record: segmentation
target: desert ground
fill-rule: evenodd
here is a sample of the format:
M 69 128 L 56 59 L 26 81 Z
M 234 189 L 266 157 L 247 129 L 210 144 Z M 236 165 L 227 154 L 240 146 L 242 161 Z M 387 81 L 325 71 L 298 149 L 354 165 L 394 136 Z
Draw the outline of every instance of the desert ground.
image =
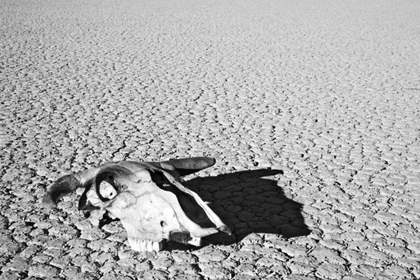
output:
M 110 0 L 1 0 L 0 8 L 0 279 L 8 279 L 354 279 L 420 279 L 420 2 L 412 0 L 302 0 L 241 0 L 178 1 Z M 234 235 L 218 234 L 205 238 L 201 247 L 188 247 L 169 242 L 161 252 L 140 253 L 130 250 L 122 223 L 115 221 L 101 228 L 93 227 L 77 208 L 80 191 L 64 196 L 56 209 L 45 207 L 41 201 L 47 187 L 64 174 L 77 173 L 105 162 L 131 159 L 155 161 L 194 156 L 211 156 L 217 159 L 215 166 L 185 178 L 185 185 L 199 194 L 231 229 Z

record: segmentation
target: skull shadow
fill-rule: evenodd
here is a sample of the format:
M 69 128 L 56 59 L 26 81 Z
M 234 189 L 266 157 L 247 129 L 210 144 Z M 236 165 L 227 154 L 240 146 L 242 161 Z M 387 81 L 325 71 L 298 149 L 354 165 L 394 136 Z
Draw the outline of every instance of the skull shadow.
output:
M 203 242 L 202 247 L 211 244 L 216 244 L 231 245 L 239 242 L 248 235 L 252 233 L 268 233 L 277 234 L 285 238 L 289 238 L 308 235 L 311 231 L 305 223 L 301 212 L 302 208 L 302 204 L 294 201 L 286 197 L 277 180 L 266 178 L 265 177 L 284 174 L 283 170 L 262 169 L 257 170 L 243 171 L 233 173 L 201 178 L 197 177 L 182 183 L 188 188 L 196 192 L 203 200 L 211 203 L 210 206 L 213 210 L 232 231 L 232 235 L 229 236 L 224 233 L 219 233 L 203 238 Z M 181 244 L 176 244 L 170 241 L 166 249 L 195 249 Z

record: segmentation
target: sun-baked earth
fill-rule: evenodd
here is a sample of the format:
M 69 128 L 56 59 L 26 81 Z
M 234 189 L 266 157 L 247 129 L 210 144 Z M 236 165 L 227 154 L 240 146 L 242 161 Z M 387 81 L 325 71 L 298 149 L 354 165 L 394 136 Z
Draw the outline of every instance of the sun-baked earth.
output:
M 0 9 L 0 279 L 329 279 L 415 279 L 420 277 L 420 163 L 420 2 L 412 0 L 321 0 L 317 1 L 267 0 L 155 1 L 133 0 L 1 0 Z M 56 211 L 43 207 L 41 201 L 47 186 L 64 174 L 75 173 L 106 162 L 133 159 L 158 161 L 190 156 L 209 156 L 217 158 L 216 166 L 186 178 L 185 186 L 198 193 L 232 231 L 232 236 L 216 235 L 203 239 L 203 247 L 193 248 L 169 244 L 167 249 L 157 253 L 136 253 L 130 249 L 124 229 L 118 220 L 100 228 L 93 227 L 76 208 L 82 191 L 65 197 Z

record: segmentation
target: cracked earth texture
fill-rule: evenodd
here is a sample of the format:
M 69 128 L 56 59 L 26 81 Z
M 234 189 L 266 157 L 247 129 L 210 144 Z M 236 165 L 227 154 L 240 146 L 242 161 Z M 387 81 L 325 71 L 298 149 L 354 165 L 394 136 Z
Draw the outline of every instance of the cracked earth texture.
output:
M 38 0 L 2 0 L 0 4 L 0 147 L 0 268 L 0 279 L 390 279 L 415 279 L 420 277 L 420 194 L 418 190 L 420 182 L 420 2 L 411 0 L 268 1 L 234 0 L 192 1 L 94 0 L 90 1 Z M 175 244 L 158 253 L 135 253 L 128 247 L 124 230 L 118 221 L 99 229 L 92 227 L 77 210 L 78 192 L 65 197 L 56 211 L 43 207 L 40 202 L 46 187 L 61 175 L 80 171 L 104 162 L 126 159 L 158 160 L 203 155 L 216 157 L 217 165 L 187 179 L 186 185 L 200 194 L 232 229 L 234 236 L 217 235 L 209 237 L 201 248 L 184 248 Z

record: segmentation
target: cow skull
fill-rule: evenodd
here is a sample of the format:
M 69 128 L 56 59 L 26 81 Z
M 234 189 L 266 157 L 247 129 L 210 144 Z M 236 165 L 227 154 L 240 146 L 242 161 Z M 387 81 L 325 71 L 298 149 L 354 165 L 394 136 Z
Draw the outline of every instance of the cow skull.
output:
M 230 234 L 230 230 L 196 193 L 184 187 L 181 183 L 180 177 L 193 173 L 213 165 L 216 161 L 211 158 L 188 158 L 159 162 L 143 162 L 123 161 L 115 163 L 109 163 L 75 174 L 62 177 L 49 187 L 43 201 L 48 204 L 55 206 L 59 198 L 63 195 L 71 192 L 80 187 L 85 187 L 85 190 L 79 201 L 79 210 L 86 211 L 92 223 L 97 226 L 105 213 L 121 220 L 123 226 L 126 230 L 129 244 L 134 251 L 160 251 L 166 239 L 197 246 L 201 245 L 201 238 L 221 231 Z

